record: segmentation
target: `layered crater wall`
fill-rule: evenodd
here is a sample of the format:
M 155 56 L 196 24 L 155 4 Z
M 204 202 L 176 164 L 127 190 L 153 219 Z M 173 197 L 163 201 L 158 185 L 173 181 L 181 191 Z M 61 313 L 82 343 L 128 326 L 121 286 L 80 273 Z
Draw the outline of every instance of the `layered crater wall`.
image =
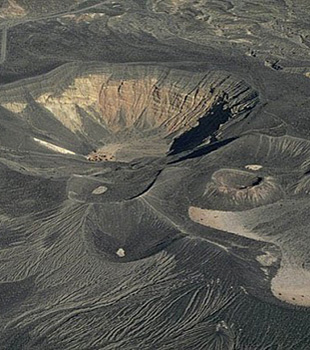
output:
M 70 150 L 84 154 L 93 149 L 99 150 L 103 148 L 107 159 L 115 160 L 115 154 L 119 155 L 118 159 L 130 159 L 144 155 L 163 155 L 167 153 L 172 142 L 176 138 L 194 128 L 199 128 L 201 120 L 208 120 L 209 126 L 200 127 L 200 143 L 209 142 L 211 137 L 215 138 L 229 125 L 245 118 L 258 102 L 258 95 L 248 84 L 220 71 L 204 74 L 161 67 L 131 65 L 133 66 L 109 66 L 93 69 L 84 66 L 84 73 L 77 74 L 77 68 L 72 69 L 71 76 L 67 73 L 63 75 L 61 70 L 55 71 L 54 75 L 47 76 L 45 81 L 30 81 L 19 87 L 13 84 L 7 88 L 2 88 L 2 106 L 26 120 L 31 129 L 36 122 L 30 114 L 39 110 L 46 113 L 42 124 L 36 126 L 36 131 L 49 132 L 47 120 L 52 118 L 60 123 L 81 146 Z M 227 118 L 220 121 L 215 112 L 216 107 L 226 111 Z M 56 146 L 61 146 L 61 140 L 57 140 Z

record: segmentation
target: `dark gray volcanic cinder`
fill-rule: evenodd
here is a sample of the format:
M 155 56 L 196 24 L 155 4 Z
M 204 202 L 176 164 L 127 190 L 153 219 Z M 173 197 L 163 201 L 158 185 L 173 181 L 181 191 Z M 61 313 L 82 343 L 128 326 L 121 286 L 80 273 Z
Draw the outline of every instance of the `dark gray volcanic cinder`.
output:
M 0 349 L 7 350 L 203 350 L 308 350 L 310 346 L 310 217 L 310 138 L 309 100 L 310 76 L 309 6 L 306 1 L 250 1 L 131 0 L 121 1 L 97 0 L 77 1 L 5 0 L 0 3 L 1 48 L 0 69 Z

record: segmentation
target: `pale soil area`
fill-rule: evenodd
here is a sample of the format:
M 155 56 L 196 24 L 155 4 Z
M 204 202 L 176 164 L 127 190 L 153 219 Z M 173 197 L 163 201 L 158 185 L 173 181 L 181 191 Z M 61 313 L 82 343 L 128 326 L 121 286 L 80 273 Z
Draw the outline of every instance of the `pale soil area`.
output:
M 74 155 L 75 153 L 71 151 L 53 144 L 50 143 L 36 138 L 34 138 L 34 141 L 38 142 L 38 143 L 47 148 L 55 152 L 61 153 L 64 154 L 70 154 Z
M 259 236 L 247 229 L 243 226 L 239 219 L 240 215 L 239 213 L 230 212 L 214 210 L 203 209 L 196 207 L 189 207 L 189 215 L 192 220 L 202 225 L 214 228 L 219 230 L 236 234 L 245 237 L 252 239 L 258 240 L 262 240 Z
M 271 280 L 271 290 L 275 297 L 285 302 L 296 305 L 305 306 L 310 306 L 310 272 L 302 268 L 296 264 L 293 259 L 285 259 L 285 252 L 284 257 L 276 276 Z M 203 209 L 196 207 L 189 207 L 189 215 L 190 219 L 199 224 L 219 230 L 231 233 L 251 239 L 260 241 L 273 242 L 273 238 L 261 237 L 258 233 L 251 231 L 251 227 L 255 226 L 251 219 L 247 221 L 247 211 L 241 212 L 234 212 Z M 258 256 L 257 259 L 263 266 L 269 266 L 277 260 L 267 254 L 266 256 Z
M 135 140 L 120 144 L 120 143 L 111 144 L 101 147 L 98 149 L 91 152 L 86 158 L 90 161 L 114 161 L 129 162 L 135 159 L 143 157 L 151 157 L 160 155 L 166 152 L 168 147 L 167 143 L 154 137 L 149 139 Z
M 271 289 L 274 295 L 279 299 L 285 302 L 292 304 L 310 307 L 310 272 L 297 267 L 288 267 L 284 266 L 280 268 L 277 274 L 273 279 L 271 285 Z

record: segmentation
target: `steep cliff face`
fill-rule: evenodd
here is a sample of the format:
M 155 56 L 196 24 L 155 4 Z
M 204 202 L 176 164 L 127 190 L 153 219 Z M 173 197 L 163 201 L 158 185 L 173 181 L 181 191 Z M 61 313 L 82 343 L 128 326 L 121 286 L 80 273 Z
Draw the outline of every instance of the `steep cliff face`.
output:
M 217 100 L 219 93 L 213 94 L 208 89 L 198 86 L 190 91 L 183 91 L 183 86 L 168 82 L 161 83 L 157 77 L 149 77 L 125 80 L 121 79 L 115 80 L 109 79 L 109 75 L 100 75 L 96 74 L 77 79 L 60 95 L 46 93 L 37 98 L 37 102 L 52 112 L 59 121 L 72 131 L 83 131 L 83 122 L 79 112 L 81 108 L 98 121 L 105 124 L 112 132 L 117 133 L 131 128 L 150 129 L 163 126 L 168 134 L 193 125 L 198 121 Z
M 215 102 L 217 97 L 216 95 L 212 95 L 208 89 L 205 90 L 198 86 L 194 90 L 182 92 L 182 87 L 169 82 L 161 84 L 159 80 L 155 78 L 143 79 L 114 81 L 103 85 L 99 95 L 99 104 L 104 119 L 109 127 L 115 131 L 119 131 L 123 128 L 137 127 L 149 129 L 163 126 L 168 134 L 193 125 Z
M 82 131 L 83 127 L 82 119 L 79 112 L 79 108 L 90 114 L 94 117 L 94 112 L 100 113 L 98 102 L 99 92 L 103 83 L 109 78 L 103 75 L 89 75 L 91 76 L 75 79 L 74 81 L 70 86 L 59 95 L 52 92 L 44 94 L 38 97 L 36 101 L 51 112 L 64 126 L 74 132 L 78 131 Z

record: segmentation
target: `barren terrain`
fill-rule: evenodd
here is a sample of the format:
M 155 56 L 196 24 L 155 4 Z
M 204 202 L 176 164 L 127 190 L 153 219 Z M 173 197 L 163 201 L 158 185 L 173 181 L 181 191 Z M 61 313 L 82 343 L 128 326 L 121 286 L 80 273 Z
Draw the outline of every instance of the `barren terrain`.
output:
M 203 350 L 306 350 L 310 348 L 310 216 L 310 118 L 310 31 L 309 27 L 310 7 L 306 1 L 206 0 L 127 0 L 122 1 L 94 0 L 80 1 L 2 0 L 0 4 L 1 47 L 0 68 L 0 350 L 118 350 Z

